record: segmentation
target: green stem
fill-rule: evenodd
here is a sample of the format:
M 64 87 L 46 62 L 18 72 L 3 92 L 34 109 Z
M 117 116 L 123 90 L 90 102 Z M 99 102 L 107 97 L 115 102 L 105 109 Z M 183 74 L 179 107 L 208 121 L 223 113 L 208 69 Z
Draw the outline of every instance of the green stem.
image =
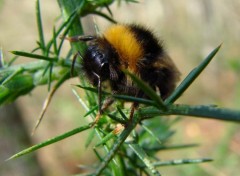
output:
M 138 112 L 142 115 L 142 119 L 150 118 L 154 116 L 165 115 L 179 115 L 192 116 L 197 117 L 214 119 L 221 120 L 237 122 L 240 122 L 240 111 L 233 110 L 224 108 L 219 108 L 212 106 L 200 105 L 196 106 L 184 105 L 170 105 L 167 111 L 162 111 L 156 108 L 150 107 L 145 108 L 138 110 L 141 112 Z
M 28 148 L 12 156 L 5 161 L 7 161 L 21 156 L 34 151 L 49 145 L 60 141 L 64 139 L 69 137 L 86 130 L 90 128 L 91 128 L 92 124 L 90 122 L 90 124 L 80 127 L 74 129 L 61 135 L 55 137 L 47 140 L 43 142 Z
M 98 167 L 94 175 L 97 176 L 101 175 L 102 171 L 106 168 L 109 163 L 113 158 L 123 143 L 129 135 L 139 122 L 140 120 L 139 116 L 136 114 L 127 126 L 118 138 L 112 147 L 108 154 L 103 160 Z
M 69 1 L 63 0 L 58 0 L 58 3 L 61 9 L 64 20 L 66 21 L 71 17 L 73 13 L 79 14 L 79 11 L 81 11 L 84 3 L 86 1 L 72 0 L 67 0 Z M 70 36 L 83 35 L 84 33 L 81 21 L 80 20 L 78 17 L 78 15 L 74 15 L 73 20 L 71 23 L 71 28 L 69 28 L 68 35 Z M 77 53 L 77 51 L 83 52 L 85 48 L 85 44 L 81 43 L 76 43 L 72 42 L 71 45 L 73 49 L 73 52 Z
M 40 5 L 40 1 L 38 0 L 36 2 L 36 13 L 37 23 L 39 35 L 39 39 L 40 45 L 42 52 L 43 56 L 45 53 L 45 44 L 44 35 L 42 23 L 41 14 Z

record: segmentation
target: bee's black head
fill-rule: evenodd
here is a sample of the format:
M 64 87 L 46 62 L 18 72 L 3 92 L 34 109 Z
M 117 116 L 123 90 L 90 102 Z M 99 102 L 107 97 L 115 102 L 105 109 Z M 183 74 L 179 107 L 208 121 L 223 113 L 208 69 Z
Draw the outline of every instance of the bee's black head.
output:
M 83 66 L 87 75 L 92 83 L 92 84 L 97 85 L 99 78 L 100 77 L 102 81 L 107 80 L 110 78 L 110 73 L 109 66 L 111 58 L 115 57 L 114 56 L 114 50 L 111 46 L 105 39 L 100 39 L 102 40 L 97 40 L 92 43 L 90 43 L 88 47 L 84 58 L 83 59 Z

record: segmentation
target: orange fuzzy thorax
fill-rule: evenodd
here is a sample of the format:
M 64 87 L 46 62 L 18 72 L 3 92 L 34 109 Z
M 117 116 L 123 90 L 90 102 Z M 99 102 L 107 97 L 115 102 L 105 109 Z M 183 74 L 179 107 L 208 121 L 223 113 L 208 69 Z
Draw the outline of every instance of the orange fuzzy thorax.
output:
M 120 56 L 120 60 L 125 69 L 129 69 L 129 71 L 136 72 L 138 71 L 137 67 L 137 63 L 141 58 L 143 55 L 143 49 L 132 32 L 130 31 L 129 27 L 122 25 L 114 25 L 106 30 L 104 34 L 104 36 L 108 41 L 116 50 Z

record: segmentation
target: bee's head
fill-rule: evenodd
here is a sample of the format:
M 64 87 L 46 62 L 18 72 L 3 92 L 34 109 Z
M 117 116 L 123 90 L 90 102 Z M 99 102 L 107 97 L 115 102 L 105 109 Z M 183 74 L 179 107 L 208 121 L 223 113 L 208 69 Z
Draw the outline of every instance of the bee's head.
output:
M 109 61 L 114 57 L 114 50 L 106 40 L 100 39 L 102 40 L 97 40 L 90 44 L 89 45 L 84 58 L 83 61 L 83 65 L 90 79 L 94 85 L 96 85 L 99 78 L 101 78 L 102 81 L 108 80 L 110 77 Z

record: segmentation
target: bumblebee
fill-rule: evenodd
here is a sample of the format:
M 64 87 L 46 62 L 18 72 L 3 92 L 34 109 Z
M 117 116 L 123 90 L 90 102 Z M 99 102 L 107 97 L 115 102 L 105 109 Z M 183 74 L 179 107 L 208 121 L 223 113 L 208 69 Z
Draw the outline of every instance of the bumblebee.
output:
M 139 25 L 125 24 L 115 24 L 107 29 L 101 36 L 78 36 L 66 38 L 71 42 L 83 41 L 88 42 L 86 51 L 82 59 L 83 69 L 91 84 L 98 87 L 99 93 L 99 116 L 102 114 L 103 110 L 107 108 L 113 101 L 108 99 L 101 105 L 101 83 L 108 80 L 113 94 L 123 94 L 143 98 L 148 98 L 133 82 L 124 72 L 123 70 L 125 70 L 136 75 L 150 86 L 156 91 L 159 90 L 162 100 L 166 99 L 172 92 L 174 90 L 180 74 L 177 68 L 165 50 L 161 42 L 155 37 L 151 31 Z M 133 103 L 132 109 L 137 108 L 137 103 Z M 133 116 L 134 109 L 131 116 Z

